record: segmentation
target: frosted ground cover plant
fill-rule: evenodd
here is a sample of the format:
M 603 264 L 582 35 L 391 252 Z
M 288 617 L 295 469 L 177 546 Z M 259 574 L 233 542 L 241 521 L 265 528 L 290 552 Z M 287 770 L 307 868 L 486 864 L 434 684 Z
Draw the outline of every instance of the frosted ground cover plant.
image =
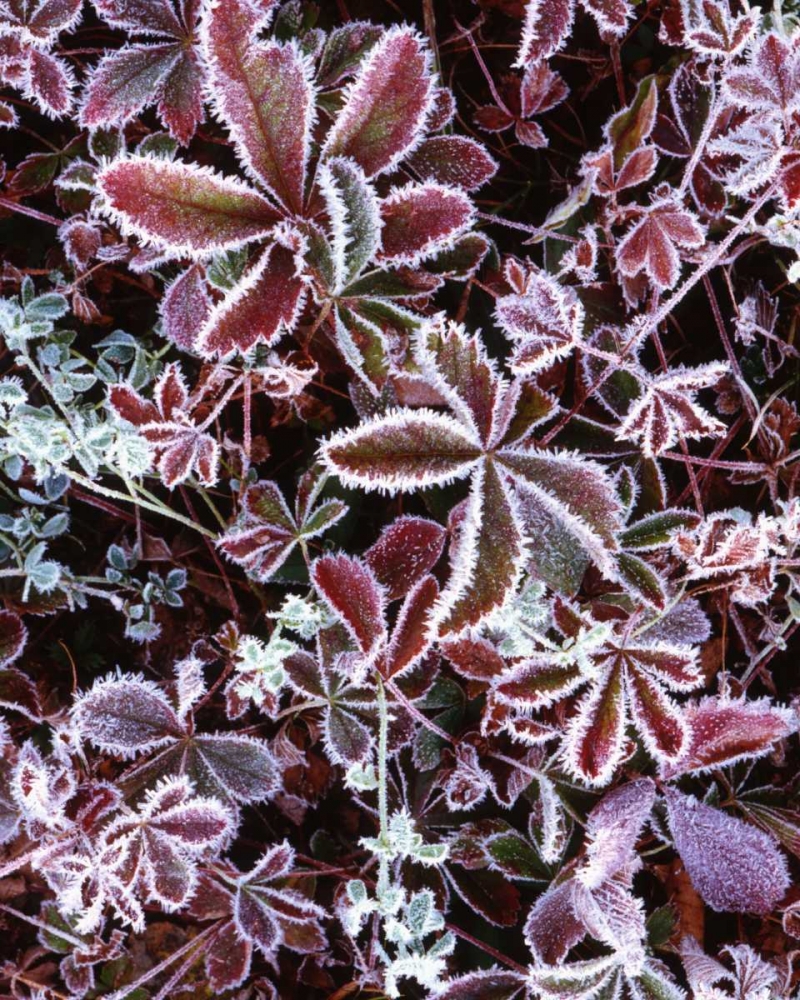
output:
M 800 277 L 800 9 L 710 0 L 336 0 L 0 0 L 0 997 L 14 1000 L 224 998 L 240 1000 L 789 1000 L 800 996 L 800 793 L 798 786 L 800 571 L 798 284 Z

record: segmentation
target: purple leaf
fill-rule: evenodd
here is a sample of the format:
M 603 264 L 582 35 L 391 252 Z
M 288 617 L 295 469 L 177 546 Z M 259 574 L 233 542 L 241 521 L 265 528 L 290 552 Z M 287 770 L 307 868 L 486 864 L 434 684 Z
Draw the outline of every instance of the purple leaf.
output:
M 665 791 L 670 825 L 676 848 L 696 890 L 714 911 L 766 914 L 775 908 L 790 885 L 786 861 L 772 837 L 748 823 L 670 788 Z
M 175 712 L 163 693 L 151 682 L 139 675 L 111 676 L 95 682 L 93 688 L 78 699 L 73 710 L 73 720 L 79 731 L 96 746 L 105 751 L 127 757 L 170 743 L 182 735 L 183 729 Z

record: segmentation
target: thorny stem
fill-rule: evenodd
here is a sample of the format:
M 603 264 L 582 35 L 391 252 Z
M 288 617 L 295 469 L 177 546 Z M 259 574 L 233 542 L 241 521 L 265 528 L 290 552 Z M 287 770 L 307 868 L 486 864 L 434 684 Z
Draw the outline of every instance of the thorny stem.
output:
M 218 921 L 203 931 L 176 951 L 169 955 L 161 962 L 144 973 L 137 981 L 122 988 L 107 996 L 105 1000 L 124 1000 L 145 983 L 155 978 L 190 951 L 197 945 L 201 944 L 209 937 L 218 933 L 220 922 Z
M 111 499 L 122 500 L 126 502 L 133 502 L 135 506 L 144 508 L 162 516 L 169 518 L 189 527 L 206 536 L 213 539 L 217 537 L 214 532 L 162 504 L 156 504 L 140 496 L 132 499 L 129 495 L 99 484 L 79 473 L 69 470 L 68 474 L 71 479 L 78 483 L 86 489 Z
M 705 151 L 706 145 L 710 137 L 717 117 L 718 97 L 716 93 L 710 107 L 700 135 L 695 143 L 694 148 L 685 169 L 678 193 L 683 195 L 691 182 L 694 171 Z
M 446 742 L 453 743 L 457 742 L 452 735 L 448 733 L 427 717 L 409 701 L 400 689 L 391 680 L 387 680 L 387 686 L 392 693 L 401 703 L 412 716 L 424 726 Z
M 203 432 L 213 423 L 222 412 L 231 398 L 241 385 L 243 380 L 243 376 L 238 376 L 231 384 L 228 389 L 214 408 L 210 414 L 197 429 L 198 432 Z
M 10 199 L 4 197 L 0 197 L 0 207 L 5 208 L 13 212 L 24 215 L 45 223 L 60 227 L 63 221 L 52 216 L 16 202 Z
M 378 772 L 378 805 L 380 830 L 379 838 L 384 846 L 388 844 L 388 833 L 389 829 L 387 792 L 388 778 L 388 710 L 383 680 L 378 675 L 377 682 L 377 699 L 379 715 Z M 377 891 L 379 897 L 389 889 L 390 876 L 388 859 L 385 853 L 381 853 L 379 864 Z
M 59 927 L 57 928 L 34 916 L 24 913 L 4 904 L 0 904 L 0 910 L 56 936 L 60 939 L 67 941 L 77 947 L 85 947 L 86 942 Z

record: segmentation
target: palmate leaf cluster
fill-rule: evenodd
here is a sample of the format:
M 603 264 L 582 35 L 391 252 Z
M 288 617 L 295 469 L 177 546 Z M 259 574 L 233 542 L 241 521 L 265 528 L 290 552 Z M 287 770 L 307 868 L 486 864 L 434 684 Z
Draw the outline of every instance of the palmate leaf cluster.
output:
M 800 252 L 800 30 L 791 10 L 751 8 L 744 0 L 680 0 L 637 6 L 625 0 L 482 0 L 481 4 L 279 0 L 0 0 L 0 366 L 0 980 L 2 996 L 166 1000 L 188 994 L 258 1000 L 339 1000 L 352 995 L 470 1000 L 784 1000 L 798 996 L 800 812 L 797 778 L 800 521 L 796 330 Z

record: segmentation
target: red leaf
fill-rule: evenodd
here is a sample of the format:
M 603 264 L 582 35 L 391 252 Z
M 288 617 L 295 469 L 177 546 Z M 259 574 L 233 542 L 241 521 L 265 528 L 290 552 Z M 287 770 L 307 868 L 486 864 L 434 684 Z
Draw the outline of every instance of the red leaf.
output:
M 112 386 L 109 391 L 109 402 L 117 415 L 135 426 L 139 426 L 159 420 L 159 414 L 155 405 L 144 398 L 130 386 L 120 383 Z
M 265 954 L 273 953 L 282 942 L 281 929 L 270 908 L 262 904 L 257 895 L 248 891 L 239 890 L 236 895 L 234 915 L 238 932 L 252 942 Z
M 408 185 L 395 191 L 381 202 L 381 216 L 383 221 L 381 257 L 392 263 L 412 266 L 452 246 L 456 238 L 471 227 L 474 218 L 472 201 L 459 190 L 431 182 L 418 185 Z
M 628 21 L 632 15 L 632 10 L 627 0 L 583 0 L 585 7 L 595 18 L 601 30 L 617 36 L 624 34 Z
M 673 287 L 677 283 L 680 271 L 680 258 L 676 247 L 698 247 L 703 245 L 706 234 L 692 213 L 683 208 L 670 198 L 666 197 L 654 203 L 621 241 L 617 249 L 617 262 L 620 272 L 628 278 L 644 271 L 658 289 L 665 290 Z
M 442 553 L 446 536 L 445 530 L 435 522 L 421 517 L 405 516 L 397 519 L 384 529 L 379 539 L 365 554 L 365 558 L 380 584 L 387 589 L 387 600 L 396 600 L 408 593 L 435 565 Z
M 42 711 L 36 687 L 33 681 L 19 670 L 15 668 L 0 668 L 0 706 L 20 712 L 32 719 L 37 720 L 41 717 Z M 13 614 L 10 612 L 3 612 L 3 614 Z
M 408 164 L 423 181 L 433 181 L 443 185 L 450 185 L 470 191 L 476 190 L 493 177 L 497 170 L 497 164 L 480 143 L 466 137 L 454 135 L 438 136 L 424 140 L 408 158 Z
M 484 131 L 489 132 L 499 132 L 505 130 L 514 124 L 515 119 L 508 111 L 492 105 L 487 105 L 477 109 L 474 115 L 475 124 Z
M 192 351 L 197 334 L 206 321 L 211 309 L 211 302 L 207 291 L 204 272 L 200 265 L 192 265 L 166 288 L 161 304 L 162 329 L 164 335 L 182 350 Z
M 114 161 L 100 171 L 97 178 L 98 188 L 106 200 L 106 210 L 125 230 L 147 243 L 153 243 L 177 256 L 185 256 L 241 246 L 251 240 L 267 235 L 278 218 L 276 212 L 262 196 L 239 180 L 225 177 L 195 165 L 136 156 Z
M 243 504 L 245 515 L 241 524 L 229 529 L 217 544 L 228 557 L 241 565 L 258 580 L 265 581 L 276 572 L 285 561 L 297 542 L 298 528 L 277 484 L 269 481 L 260 481 L 246 490 Z
M 449 982 L 442 993 L 437 994 L 438 1000 L 516 1000 L 525 988 L 525 979 L 519 973 L 494 970 L 471 973 Z
M 559 50 L 569 33 L 574 19 L 574 5 L 572 0 L 548 0 L 544 2 L 537 0 L 528 0 L 525 13 L 521 43 L 514 66 L 522 69 L 529 63 L 537 63 L 545 60 Z
M 507 595 L 518 581 L 525 558 L 524 540 L 515 502 L 494 463 L 487 463 L 474 476 L 471 494 L 466 503 L 465 513 L 453 551 L 451 577 L 437 610 L 435 622 L 440 634 L 456 636 L 468 628 L 476 626 L 505 601 Z
M 373 572 L 366 563 L 344 555 L 322 557 L 313 564 L 311 573 L 314 584 L 333 612 L 337 614 L 367 660 L 376 656 L 386 640 L 386 632 L 383 617 L 385 595 Z
M 72 108 L 72 91 L 74 80 L 66 64 L 56 57 L 47 52 L 31 46 L 28 51 L 29 66 L 28 85 L 31 93 L 36 98 L 44 112 L 54 116 L 65 115 Z
M 24 648 L 28 635 L 27 630 L 20 616 L 13 612 L 5 610 L 0 610 L 0 666 L 5 667 L 20 656 Z
M 734 102 L 751 110 L 760 111 L 770 107 L 784 114 L 797 110 L 800 99 L 800 62 L 796 47 L 774 32 L 769 32 L 759 39 L 749 66 L 736 68 L 725 75 L 724 83 L 727 93 Z
M 184 145 L 188 144 L 204 116 L 203 96 L 204 78 L 203 70 L 195 50 L 184 48 L 165 81 L 158 105 L 158 112 L 172 136 Z
M 470 439 L 461 424 L 446 415 L 427 410 L 390 413 L 381 418 L 363 422 L 352 431 L 341 431 L 331 437 L 322 447 L 321 454 L 329 469 L 347 484 L 375 490 L 411 490 L 435 484 L 445 484 L 468 474 L 474 466 L 481 452 L 479 443 Z
M 386 677 L 393 677 L 402 673 L 417 664 L 430 646 L 430 637 L 427 627 L 429 618 L 439 594 L 438 584 L 431 575 L 422 578 L 408 594 L 399 614 L 385 658 L 385 663 L 382 668 Z
M 603 785 L 609 781 L 623 754 L 625 717 L 625 706 L 622 671 L 618 668 L 611 668 L 581 700 L 577 715 L 570 721 L 564 750 L 565 760 L 570 771 L 592 785 Z
M 31 33 L 44 40 L 49 39 L 58 32 L 69 30 L 77 21 L 80 15 L 82 5 L 81 0 L 39 0 L 38 4 L 21 3 L 18 1 L 7 4 Z
M 565 100 L 569 93 L 569 89 L 561 76 L 550 68 L 546 62 L 530 64 L 526 69 L 520 87 L 520 101 L 522 117 L 528 118 L 538 114 L 543 114 L 552 109 Z
M 689 746 L 679 760 L 662 768 L 662 777 L 669 777 L 729 765 L 741 760 L 757 758 L 768 753 L 776 741 L 786 738 L 798 729 L 798 717 L 790 711 L 773 705 L 766 698 L 751 702 L 726 700 L 721 698 L 707 698 L 696 704 L 689 704 L 685 712 L 690 734 Z
M 451 640 L 441 644 L 441 651 L 458 673 L 469 679 L 481 681 L 490 681 L 505 670 L 506 662 L 488 640 L 481 638 L 464 638 L 457 640 Z
M 524 930 L 526 941 L 537 960 L 547 965 L 559 965 L 574 946 L 584 939 L 586 932 L 586 927 L 581 915 L 576 910 L 575 904 L 574 885 L 571 880 L 551 887 L 547 892 L 538 899 L 529 913 Z
M 467 336 L 463 328 L 454 323 L 437 323 L 426 329 L 424 338 L 420 339 L 416 353 L 417 361 L 425 376 L 446 400 L 466 428 L 470 428 L 485 446 L 490 447 L 499 435 L 507 413 L 501 410 L 501 401 L 516 400 L 510 395 L 504 398 L 505 385 L 479 336 Z
M 232 921 L 225 924 L 221 931 L 215 934 L 205 956 L 205 968 L 210 988 L 216 993 L 223 993 L 241 984 L 249 974 L 252 954 L 252 943 L 239 935 Z
M 302 209 L 306 169 L 314 107 L 310 65 L 297 46 L 258 42 L 253 38 L 258 16 L 253 6 L 244 0 L 217 0 L 208 7 L 203 20 L 205 46 L 209 59 L 217 106 L 229 129 L 240 156 L 250 174 L 289 212 L 298 213 Z
M 125 48 L 105 56 L 91 74 L 80 116 L 81 125 L 91 129 L 111 125 L 122 125 L 148 105 L 156 100 L 165 79 L 181 56 L 181 49 L 176 43 L 153 45 L 139 45 Z
M 350 157 L 360 164 L 368 177 L 392 169 L 417 143 L 430 110 L 433 97 L 433 81 L 430 65 L 430 56 L 418 35 L 406 26 L 387 31 L 365 60 L 347 94 L 346 102 L 328 136 L 323 152 L 324 157 L 340 156 Z
M 279 244 L 273 244 L 265 249 L 245 277 L 210 313 L 197 338 L 195 349 L 205 357 L 229 357 L 236 353 L 243 353 L 261 341 L 271 346 L 284 332 L 293 328 L 301 311 L 306 285 L 297 273 L 297 264 L 294 252 Z M 270 307 L 265 309 L 264 302 L 270 303 Z
M 98 12 L 112 27 L 132 33 L 153 33 L 167 35 L 181 36 L 184 29 L 177 17 L 170 0 L 94 0 Z
M 123 677 L 108 677 L 95 683 L 92 689 L 77 700 L 73 712 L 73 720 L 80 731 L 97 746 L 105 751 L 123 756 L 130 756 L 171 742 L 182 735 L 183 729 L 174 710 L 164 695 L 156 686 L 136 674 Z
M 626 677 L 626 685 L 632 715 L 648 749 L 654 756 L 675 759 L 683 753 L 688 739 L 688 728 L 680 712 L 655 681 L 640 672 L 629 671 Z

